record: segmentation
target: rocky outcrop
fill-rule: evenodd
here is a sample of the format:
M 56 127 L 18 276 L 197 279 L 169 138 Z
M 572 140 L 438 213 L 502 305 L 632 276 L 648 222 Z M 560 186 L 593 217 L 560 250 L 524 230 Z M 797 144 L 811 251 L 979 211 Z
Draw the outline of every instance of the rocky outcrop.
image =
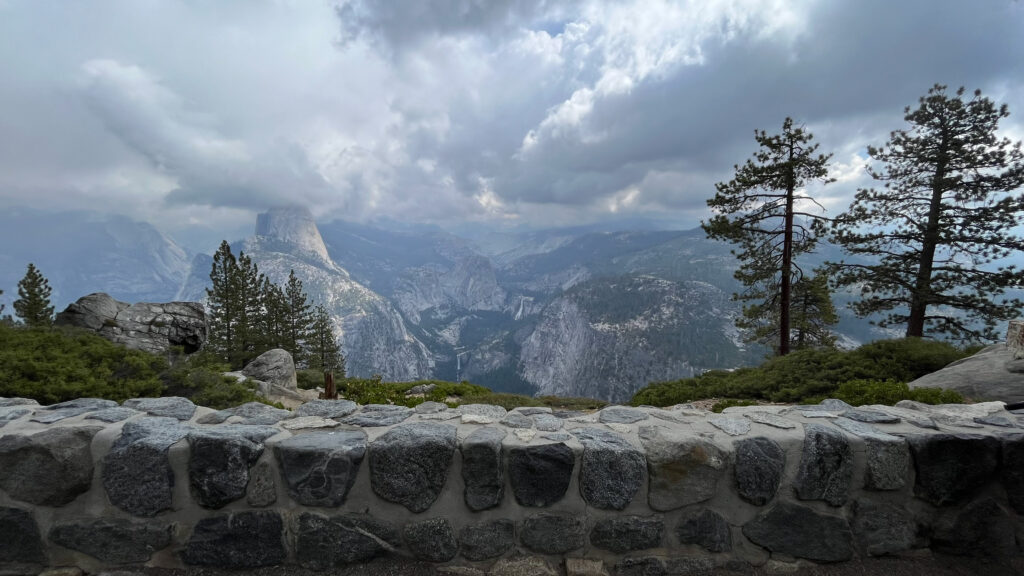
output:
M 972 356 L 953 362 L 942 369 L 914 380 L 908 384 L 912 388 L 941 388 L 957 391 L 965 397 L 978 401 L 1001 401 L 1009 403 L 1024 402 L 1024 359 L 1016 358 L 1014 351 L 1008 348 L 1004 342 L 986 347 Z
M 271 349 L 254 359 L 239 372 L 224 373 L 241 381 L 248 381 L 255 385 L 257 393 L 273 402 L 278 402 L 289 408 L 297 408 L 308 402 L 317 399 L 318 393 L 314 390 L 302 390 L 297 387 L 297 377 L 294 361 L 290 353 L 282 349 Z
M 104 293 L 93 293 L 78 299 L 55 317 L 55 325 L 73 326 L 88 329 L 113 342 L 131 348 L 157 354 L 166 354 L 174 347 L 181 347 L 186 354 L 198 351 L 207 340 L 207 322 L 203 305 L 197 302 L 144 303 L 130 304 L 118 301 Z

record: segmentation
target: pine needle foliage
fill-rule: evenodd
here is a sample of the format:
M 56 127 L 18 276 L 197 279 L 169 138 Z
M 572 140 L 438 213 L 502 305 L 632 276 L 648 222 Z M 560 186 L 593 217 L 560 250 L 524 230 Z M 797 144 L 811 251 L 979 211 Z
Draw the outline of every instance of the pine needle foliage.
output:
M 47 280 L 33 264 L 29 262 L 26 274 L 17 284 L 18 299 L 13 302 L 15 313 L 27 327 L 46 327 L 52 325 L 54 309 L 50 302 L 51 288 Z
M 828 163 L 832 155 L 816 154 L 818 143 L 812 143 L 813 135 L 795 124 L 791 118 L 785 118 L 781 134 L 768 135 L 764 130 L 755 130 L 755 139 L 761 148 L 743 166 L 736 165 L 733 180 L 716 184 L 717 194 L 706 203 L 717 214 L 701 225 L 708 237 L 740 245 L 734 252 L 741 264 L 734 275 L 746 289 L 733 297 L 744 303 L 743 316 L 737 323 L 739 328 L 746 330 L 751 341 L 758 341 L 768 334 L 777 335 L 777 354 L 784 355 L 791 351 L 791 309 L 794 283 L 804 276 L 795 256 L 812 251 L 819 236 L 825 229 L 823 216 L 805 209 L 817 203 L 803 190 L 806 184 L 816 181 L 829 184 Z
M 992 262 L 1024 249 L 1024 241 L 1011 230 L 1020 225 L 1024 203 L 1024 156 L 1020 143 L 997 137 L 998 122 L 1010 114 L 1006 105 L 998 106 L 977 91 L 969 98 L 962 87 L 950 95 L 942 84 L 933 86 L 914 109 L 904 109 L 909 128 L 893 131 L 886 146 L 867 149 L 873 163 L 867 170 L 880 187 L 859 190 L 849 210 L 834 220 L 833 238 L 850 256 L 867 256 L 877 263 L 841 262 L 833 265 L 837 285 L 859 287 L 862 297 L 851 306 L 859 316 L 886 314 L 874 323 L 882 327 L 905 325 L 907 337 L 944 334 L 962 341 L 997 340 L 996 323 L 1019 315 L 1023 305 L 1019 299 L 1003 297 L 1006 289 L 1024 287 L 1024 274 L 1014 266 L 992 267 Z

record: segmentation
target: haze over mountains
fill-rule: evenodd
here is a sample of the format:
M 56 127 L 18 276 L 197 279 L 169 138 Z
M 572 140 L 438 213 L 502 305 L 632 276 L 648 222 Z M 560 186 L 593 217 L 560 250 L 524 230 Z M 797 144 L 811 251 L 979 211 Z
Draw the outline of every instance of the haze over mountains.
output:
M 280 208 L 258 215 L 254 236 L 232 243 L 234 252 L 245 251 L 271 280 L 282 284 L 294 269 L 312 300 L 327 306 L 344 346 L 350 375 L 380 374 L 390 381 L 427 378 L 467 379 L 499 391 L 595 397 L 622 402 L 650 381 L 687 377 L 713 368 L 729 368 L 761 361 L 765 351 L 743 345 L 732 324 L 739 307 L 728 297 L 737 287 L 731 275 L 736 266 L 727 245 L 707 240 L 701 230 L 600 232 L 559 229 L 470 240 L 443 231 L 421 228 L 402 231 L 340 221 L 317 224 L 307 209 Z M 117 217 L 101 218 L 82 213 L 38 214 L 24 212 L 2 216 L 0 240 L 8 248 L 0 261 L 0 280 L 7 302 L 28 261 L 35 262 L 52 283 L 57 310 L 86 293 L 102 291 L 124 301 L 203 300 L 212 260 L 207 254 L 188 255 L 175 241 L 150 225 Z M 853 341 L 880 337 L 863 322 L 844 319 L 839 331 Z M 58 237 L 47 233 L 56 224 L 64 233 Z

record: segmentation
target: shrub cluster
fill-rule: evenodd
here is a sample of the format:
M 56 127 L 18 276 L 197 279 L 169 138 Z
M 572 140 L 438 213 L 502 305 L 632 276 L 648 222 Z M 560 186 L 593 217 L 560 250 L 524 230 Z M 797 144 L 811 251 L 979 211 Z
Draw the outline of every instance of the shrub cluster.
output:
M 969 352 L 944 342 L 909 338 L 904 339 L 876 341 L 851 351 L 828 349 L 808 349 L 770 359 L 760 366 L 729 371 L 711 371 L 693 378 L 653 383 L 637 392 L 631 401 L 632 405 L 666 406 L 709 398 L 790 403 L 813 403 L 827 397 L 852 398 L 851 404 L 883 403 L 891 404 L 902 399 L 914 399 L 932 403 L 962 400 L 956 392 L 908 390 L 905 383 L 940 369 L 949 363 L 967 356 Z

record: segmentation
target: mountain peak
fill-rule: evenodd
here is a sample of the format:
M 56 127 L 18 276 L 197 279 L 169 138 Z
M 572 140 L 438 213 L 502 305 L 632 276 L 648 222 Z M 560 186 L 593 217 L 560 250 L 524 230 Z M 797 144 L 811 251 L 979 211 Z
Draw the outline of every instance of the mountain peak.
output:
M 330 261 L 326 247 L 311 212 L 306 207 L 290 206 L 271 209 L 257 216 L 256 235 L 269 238 L 294 245 L 303 251 L 315 254 L 326 261 Z

